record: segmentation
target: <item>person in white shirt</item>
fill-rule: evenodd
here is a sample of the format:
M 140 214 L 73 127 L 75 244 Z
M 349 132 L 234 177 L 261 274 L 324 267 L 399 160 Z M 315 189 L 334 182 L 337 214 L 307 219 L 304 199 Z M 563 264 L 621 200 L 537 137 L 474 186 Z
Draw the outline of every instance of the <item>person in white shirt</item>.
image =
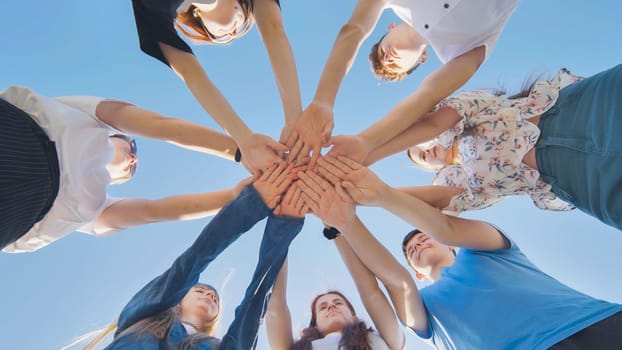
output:
M 320 148 L 332 145 L 331 156 L 344 155 L 361 162 L 375 149 L 407 129 L 440 101 L 464 85 L 479 68 L 491 51 L 508 20 L 521 0 L 446 0 L 442 1 L 422 0 L 358 0 L 350 18 L 340 31 L 322 73 L 313 99 L 296 122 L 294 129 L 286 143 L 289 147 L 297 142 L 305 146 L 291 149 L 290 156 L 304 155 L 313 149 L 312 166 L 320 155 Z M 374 49 L 371 56 L 373 68 L 376 73 L 395 80 L 402 78 L 427 59 L 427 45 L 432 46 L 443 65 L 424 79 L 417 90 L 398 104 L 383 118 L 357 135 L 330 137 L 334 126 L 333 109 L 340 85 L 351 66 L 363 41 L 371 34 L 384 9 L 392 9 L 406 24 L 391 26 L 389 32 Z
M 28 88 L 13 86 L 0 93 L 0 146 L 4 151 L 0 156 L 0 191 L 0 249 L 7 253 L 33 252 L 76 230 L 98 236 L 107 236 L 129 227 L 158 221 L 192 219 L 212 215 L 237 195 L 251 179 L 244 180 L 234 188 L 216 192 L 180 195 L 155 200 L 112 198 L 106 192 L 108 184 L 125 182 L 131 178 L 137 166 L 136 144 L 125 133 L 162 140 L 187 148 L 232 160 L 240 158 L 236 143 L 231 137 L 202 126 L 178 119 L 166 117 L 121 101 L 104 99 L 99 97 L 75 97 L 47 98 Z

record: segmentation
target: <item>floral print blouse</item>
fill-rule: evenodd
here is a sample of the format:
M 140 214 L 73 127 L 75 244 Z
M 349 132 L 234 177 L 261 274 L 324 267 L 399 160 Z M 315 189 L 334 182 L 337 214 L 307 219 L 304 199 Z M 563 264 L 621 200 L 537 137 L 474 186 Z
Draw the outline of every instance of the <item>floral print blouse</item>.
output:
M 550 191 L 551 186 L 540 179 L 539 172 L 522 163 L 523 156 L 536 145 L 540 132 L 539 127 L 526 119 L 541 115 L 552 107 L 557 100 L 560 89 L 584 78 L 572 74 L 565 68 L 559 71 L 552 80 L 537 80 L 528 97 L 510 100 L 481 91 L 463 92 L 454 97 L 443 100 L 437 107 L 449 106 L 457 111 L 463 119 L 454 126 L 442 134 L 432 142 L 440 144 L 447 151 L 454 142 L 458 142 L 459 154 L 462 164 L 446 166 L 439 171 L 432 184 L 464 188 L 463 192 L 453 197 L 446 210 L 457 212 L 485 208 L 498 202 L 508 195 L 528 194 L 538 208 L 562 211 L 575 209 L 572 205 L 559 199 Z

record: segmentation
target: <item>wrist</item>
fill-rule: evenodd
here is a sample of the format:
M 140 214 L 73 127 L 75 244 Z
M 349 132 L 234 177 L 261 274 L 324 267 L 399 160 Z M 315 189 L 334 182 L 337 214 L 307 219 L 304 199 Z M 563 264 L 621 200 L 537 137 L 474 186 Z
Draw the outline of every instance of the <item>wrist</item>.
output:
M 364 148 L 368 154 L 372 152 L 372 150 L 376 148 L 374 136 L 365 130 L 356 135 L 358 137 L 361 142 L 361 144 Z
M 341 236 L 341 231 L 334 227 L 330 226 L 329 227 L 325 227 L 322 232 L 323 232 L 324 237 L 329 240 L 332 240 L 337 238 Z
M 384 188 L 380 193 L 376 202 L 378 206 L 386 209 L 386 208 L 389 204 L 395 192 L 395 189 L 385 184 L 384 183 Z

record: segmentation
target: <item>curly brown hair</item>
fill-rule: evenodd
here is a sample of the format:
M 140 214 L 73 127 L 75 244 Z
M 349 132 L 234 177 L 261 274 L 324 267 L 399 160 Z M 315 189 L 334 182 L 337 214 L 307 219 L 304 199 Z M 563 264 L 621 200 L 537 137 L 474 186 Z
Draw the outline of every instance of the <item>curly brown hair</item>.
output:
M 403 79 L 410 74 L 420 65 L 421 61 L 419 60 L 409 69 L 405 72 L 396 72 L 385 66 L 380 59 L 379 50 L 380 44 L 384 38 L 388 34 L 386 34 L 381 37 L 379 41 L 372 46 L 370 53 L 368 57 L 371 65 L 371 69 L 373 73 L 377 78 L 385 81 L 394 82 L 399 81 Z

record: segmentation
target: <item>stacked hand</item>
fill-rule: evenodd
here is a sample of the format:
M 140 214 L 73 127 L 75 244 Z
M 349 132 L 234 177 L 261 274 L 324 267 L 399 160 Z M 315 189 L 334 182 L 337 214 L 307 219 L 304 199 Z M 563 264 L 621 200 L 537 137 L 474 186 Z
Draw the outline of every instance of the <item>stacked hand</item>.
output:
M 355 213 L 355 204 L 339 183 L 333 185 L 312 171 L 298 172 L 299 180 L 298 186 L 302 189 L 302 197 L 309 208 L 316 215 L 326 224 L 341 230 L 346 225 L 353 220 Z
M 261 171 L 271 166 L 271 165 L 283 160 L 288 149 L 288 147 L 277 142 L 271 138 L 265 135 L 254 133 L 238 145 L 242 154 L 243 165 L 251 172 Z
M 309 157 L 310 152 L 312 152 L 310 166 L 313 167 L 318 158 L 321 156 L 321 148 L 330 145 L 332 129 L 334 125 L 332 108 L 328 105 L 316 102 L 312 102 L 303 112 L 296 122 L 290 132 L 288 126 L 283 130 L 281 139 L 287 138 L 285 143 L 290 150 L 289 160 L 299 160 L 305 157 Z
M 335 158 L 341 155 L 359 163 L 364 163 L 370 153 L 362 138 L 357 135 L 340 135 L 332 138 L 332 147 L 327 156 Z
M 375 174 L 366 167 L 344 156 L 339 156 L 335 158 L 327 156 L 318 160 L 317 172 L 323 177 L 334 184 L 340 183 L 353 200 L 357 203 L 363 205 L 376 205 L 384 196 L 389 187 Z

